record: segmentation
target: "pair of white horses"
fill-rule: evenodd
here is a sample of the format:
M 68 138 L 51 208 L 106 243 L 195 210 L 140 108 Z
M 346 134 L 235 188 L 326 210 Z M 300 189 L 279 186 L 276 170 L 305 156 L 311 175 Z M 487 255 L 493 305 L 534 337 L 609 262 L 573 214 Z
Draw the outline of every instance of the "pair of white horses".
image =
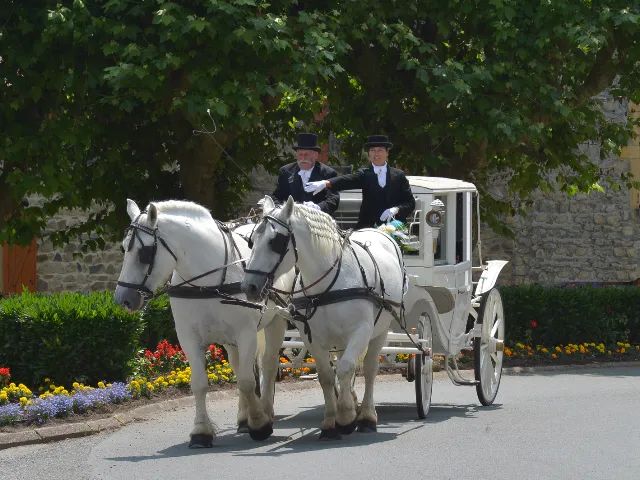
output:
M 241 286 L 242 293 L 231 288 L 223 297 L 191 295 L 171 297 L 171 306 L 178 338 L 191 367 L 191 385 L 196 401 L 194 426 L 190 434 L 190 446 L 211 447 L 215 431 L 206 409 L 207 376 L 204 351 L 210 343 L 224 344 L 236 375 L 239 392 L 238 431 L 248 430 L 254 440 L 266 439 L 273 431 L 275 378 L 287 319 L 292 319 L 288 310 L 277 305 L 266 296 L 271 288 L 294 293 L 294 297 L 312 297 L 327 291 L 362 289 L 366 285 L 396 306 L 402 301 L 404 269 L 398 247 L 391 238 L 374 229 L 357 230 L 347 239 L 340 235 L 335 222 L 329 215 L 293 202 L 292 197 L 281 207 L 276 207 L 270 197 L 264 197 L 262 223 L 240 227 L 230 233 L 225 233 L 205 208 L 191 202 L 171 201 L 152 203 L 142 213 L 133 200 L 127 200 L 127 210 L 132 222 L 122 245 L 126 251 L 115 295 L 116 302 L 131 310 L 143 308 L 146 294 L 156 291 L 170 280 L 172 285 L 182 284 L 182 288 L 211 292 L 223 283 Z M 363 432 L 375 431 L 377 422 L 373 391 L 380 350 L 385 342 L 392 316 L 380 303 L 361 295 L 303 311 L 314 311 L 311 318 L 292 317 L 315 361 L 325 400 L 325 410 L 320 439 L 333 439 L 357 429 Z M 365 393 L 359 409 L 352 386 L 357 361 L 364 356 Z M 260 396 L 256 394 L 255 361 L 260 365 Z M 330 363 L 330 351 L 340 353 L 335 372 Z M 239 257 L 248 258 L 245 271 Z M 294 286 L 294 266 L 300 271 Z M 252 250 L 245 239 L 250 236 L 253 244 Z M 335 389 L 336 375 L 341 388 Z M 232 296 L 240 302 L 228 301 Z

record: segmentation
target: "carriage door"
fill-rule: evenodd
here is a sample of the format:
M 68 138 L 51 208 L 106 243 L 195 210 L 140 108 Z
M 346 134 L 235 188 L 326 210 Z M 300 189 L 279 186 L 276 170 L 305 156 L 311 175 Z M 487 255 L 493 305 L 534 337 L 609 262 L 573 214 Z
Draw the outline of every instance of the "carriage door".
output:
M 455 213 L 455 221 L 451 217 L 452 234 L 455 239 L 455 245 L 454 249 L 455 255 L 452 259 L 454 263 L 455 285 L 455 307 L 450 332 L 450 345 L 452 349 L 464 337 L 471 299 L 472 282 L 471 273 L 471 206 L 472 200 L 470 191 L 451 194 L 455 196 L 455 210 L 452 209 L 451 214 Z

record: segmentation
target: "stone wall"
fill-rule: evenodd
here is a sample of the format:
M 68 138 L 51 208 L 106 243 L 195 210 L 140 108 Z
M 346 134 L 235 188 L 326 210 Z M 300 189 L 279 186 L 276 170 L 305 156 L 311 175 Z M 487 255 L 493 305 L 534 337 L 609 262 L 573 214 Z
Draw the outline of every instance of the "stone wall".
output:
M 518 284 L 532 283 L 549 284 L 563 284 L 577 282 L 609 283 L 632 282 L 640 278 L 640 217 L 636 192 L 623 188 L 570 197 L 560 192 L 550 193 L 537 192 L 533 197 L 534 202 L 527 215 L 508 219 L 507 224 L 515 234 L 515 239 L 500 238 L 485 227 L 483 243 L 487 258 L 501 258 L 511 260 L 501 275 L 501 283 Z M 621 156 L 600 160 L 598 145 L 583 145 L 582 149 L 604 169 L 610 169 L 616 172 L 626 172 L 630 170 L 637 175 L 640 162 L 640 149 L 637 139 L 624 150 Z M 628 115 L 636 115 L 635 106 L 603 96 L 603 104 L 608 117 L 615 121 L 626 121 Z
M 72 242 L 62 247 L 54 248 L 50 241 L 38 241 L 37 271 L 37 291 L 55 292 L 64 291 L 77 291 L 84 292 L 102 290 L 114 290 L 122 262 L 122 256 L 119 243 L 109 245 L 106 250 L 81 254 L 79 241 Z M 48 222 L 47 229 L 60 229 L 77 222 L 82 215 L 78 212 L 66 212 L 55 217 Z

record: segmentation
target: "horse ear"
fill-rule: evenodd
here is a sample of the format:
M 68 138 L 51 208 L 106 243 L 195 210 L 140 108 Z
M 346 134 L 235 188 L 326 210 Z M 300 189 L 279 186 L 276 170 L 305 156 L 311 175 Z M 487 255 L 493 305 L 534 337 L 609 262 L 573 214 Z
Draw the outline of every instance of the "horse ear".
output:
M 148 209 L 147 223 L 148 223 L 150 228 L 155 228 L 158 218 L 158 213 L 157 208 L 154 203 L 150 203 Z
M 266 195 L 265 196 L 261 203 L 262 203 L 263 215 L 269 212 L 275 208 L 275 205 L 273 201 L 270 196 Z
M 281 217 L 285 219 L 289 219 L 291 216 L 293 212 L 294 206 L 294 200 L 292 196 L 290 195 L 286 203 L 282 209 L 281 212 Z
M 140 212 L 140 210 L 135 201 L 131 199 L 127 199 L 127 212 L 133 222 L 139 216 Z

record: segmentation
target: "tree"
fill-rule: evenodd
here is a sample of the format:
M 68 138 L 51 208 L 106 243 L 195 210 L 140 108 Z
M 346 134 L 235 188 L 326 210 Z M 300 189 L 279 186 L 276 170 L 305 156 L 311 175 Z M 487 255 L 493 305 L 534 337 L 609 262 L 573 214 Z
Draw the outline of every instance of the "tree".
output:
M 38 7 L 25 7 L 17 0 L 10 0 L 0 14 L 0 79 L 0 120 L 4 129 L 0 145 L 0 240 L 26 241 L 42 230 L 45 219 L 63 207 L 100 207 L 90 220 L 73 231 L 53 235 L 59 242 L 80 231 L 114 232 L 125 219 L 123 198 L 149 199 L 180 195 L 204 204 L 220 217 L 249 183 L 242 173 L 258 163 L 273 168 L 283 161 L 277 158 L 279 141 L 292 138 L 296 119 L 310 121 L 323 104 L 330 108 L 321 128 L 338 133 L 346 161 L 357 163 L 366 134 L 388 132 L 395 144 L 393 159 L 412 173 L 468 178 L 484 189 L 493 171 L 507 172 L 511 198 L 523 201 L 533 189 L 558 187 L 569 193 L 592 190 L 608 175 L 576 149 L 583 141 L 597 142 L 603 156 L 617 152 L 632 136 L 631 122 L 608 122 L 594 96 L 608 87 L 614 96 L 640 102 L 640 6 L 627 0 L 568 0 L 561 2 L 498 0 L 372 0 L 365 2 L 346 0 L 279 0 L 269 3 L 252 0 L 194 0 L 181 2 L 112 0 L 94 3 L 41 1 Z M 518 205 L 484 196 L 487 218 Z M 210 124 L 205 110 L 209 109 L 216 123 L 216 134 L 194 135 L 194 130 Z M 40 206 L 19 207 L 24 197 L 35 193 L 46 199 Z M 614 184 L 629 183 L 629 176 L 608 177 Z
M 333 8 L 341 7 L 339 31 L 350 48 L 338 59 L 346 74 L 327 84 L 326 93 L 331 109 L 328 128 L 341 132 L 347 157 L 357 158 L 365 134 L 386 131 L 395 141 L 393 158 L 414 174 L 432 174 L 472 180 L 483 190 L 496 171 L 509 174 L 509 199 L 524 201 L 535 188 L 558 188 L 569 193 L 590 191 L 607 177 L 614 184 L 629 184 L 631 178 L 603 171 L 576 148 L 580 144 L 593 141 L 600 146 L 601 155 L 617 154 L 632 136 L 632 122 L 608 122 L 596 96 L 608 87 L 612 96 L 640 101 L 640 4 L 623 0 L 569 0 L 560 2 L 500 0 L 373 1 L 363 2 L 332 1 Z M 496 201 L 487 203 L 486 218 L 494 220 L 499 212 L 514 212 L 519 203 Z
M 241 174 L 257 163 L 277 163 L 278 141 L 294 134 L 287 121 L 291 118 L 290 97 L 313 91 L 315 79 L 332 78 L 341 68 L 333 59 L 345 46 L 335 35 L 331 15 L 303 11 L 288 16 L 289 9 L 296 9 L 296 1 L 284 0 L 269 4 L 253 0 L 180 2 L 111 0 L 98 2 L 40 0 L 37 7 L 18 0 L 10 0 L 0 13 L 0 122 L 4 130 L 0 144 L 0 241 L 27 242 L 44 229 L 46 219 L 64 207 L 93 208 L 89 220 L 70 230 L 57 232 L 51 238 L 62 243 L 75 234 L 94 231 L 100 235 L 118 231 L 125 219 L 124 198 L 131 197 L 143 202 L 150 199 L 183 196 L 211 207 L 219 217 L 250 183 Z M 21 205 L 26 195 L 43 199 L 27 207 Z M 213 133 L 197 134 L 204 124 Z M 210 111 L 216 127 L 212 127 L 206 113 Z

